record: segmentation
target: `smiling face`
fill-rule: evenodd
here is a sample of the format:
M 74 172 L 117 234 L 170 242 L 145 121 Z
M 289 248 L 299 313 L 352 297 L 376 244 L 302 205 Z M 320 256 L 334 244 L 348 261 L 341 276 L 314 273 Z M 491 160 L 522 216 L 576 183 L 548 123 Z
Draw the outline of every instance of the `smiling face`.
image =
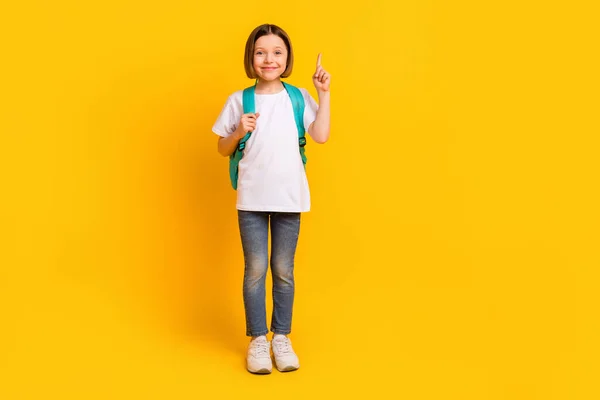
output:
M 258 79 L 263 81 L 268 82 L 278 79 L 285 71 L 287 66 L 288 50 L 284 42 L 279 36 L 273 34 L 270 34 L 259 37 L 255 42 L 253 58 L 253 67 Z
M 247 77 L 251 79 L 257 79 L 268 82 L 275 82 L 276 79 L 289 77 L 292 72 L 294 62 L 293 47 L 289 37 L 285 31 L 276 25 L 268 24 L 264 24 L 255 28 L 251 33 L 247 39 L 244 53 L 244 67 Z

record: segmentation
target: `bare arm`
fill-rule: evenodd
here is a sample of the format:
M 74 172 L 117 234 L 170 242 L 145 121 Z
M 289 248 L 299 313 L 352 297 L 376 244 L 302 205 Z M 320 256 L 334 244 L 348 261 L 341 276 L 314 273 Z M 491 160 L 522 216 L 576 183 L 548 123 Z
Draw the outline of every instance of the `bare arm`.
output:
M 320 143 L 325 143 L 329 139 L 330 131 L 330 75 L 321 65 L 321 54 L 319 54 L 317 59 L 316 70 L 313 76 L 313 82 L 317 91 L 319 99 L 319 108 L 317 111 L 316 119 L 309 127 L 308 132 L 315 142 Z
M 244 136 L 238 137 L 237 130 L 232 135 L 225 137 L 218 137 L 218 152 L 223 156 L 229 156 L 233 153 L 239 142 Z
M 330 92 L 319 93 L 319 108 L 317 112 L 315 121 L 309 126 L 308 132 L 315 142 L 322 144 L 326 142 L 329 138 L 330 130 Z

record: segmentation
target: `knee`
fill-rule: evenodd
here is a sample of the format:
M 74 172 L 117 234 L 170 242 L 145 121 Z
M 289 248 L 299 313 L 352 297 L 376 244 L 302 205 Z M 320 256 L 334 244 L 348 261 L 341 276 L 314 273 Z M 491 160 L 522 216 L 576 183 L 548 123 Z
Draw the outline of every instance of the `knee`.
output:
M 249 282 L 257 282 L 265 279 L 268 267 L 268 260 L 263 257 L 258 256 L 256 257 L 248 257 L 245 262 L 245 280 Z
M 294 273 L 293 264 L 280 264 L 274 263 L 272 266 L 273 276 L 273 280 L 274 284 L 288 286 L 294 286 Z

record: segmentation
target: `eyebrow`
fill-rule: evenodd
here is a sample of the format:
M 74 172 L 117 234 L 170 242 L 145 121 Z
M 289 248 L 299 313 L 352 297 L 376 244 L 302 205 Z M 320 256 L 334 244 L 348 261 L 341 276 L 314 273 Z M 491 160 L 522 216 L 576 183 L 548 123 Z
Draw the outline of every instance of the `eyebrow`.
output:
M 285 47 L 277 46 L 273 49 L 276 50 L 283 50 L 284 48 Z M 261 47 L 257 47 L 256 46 L 255 51 L 258 50 L 265 50 L 265 48 Z

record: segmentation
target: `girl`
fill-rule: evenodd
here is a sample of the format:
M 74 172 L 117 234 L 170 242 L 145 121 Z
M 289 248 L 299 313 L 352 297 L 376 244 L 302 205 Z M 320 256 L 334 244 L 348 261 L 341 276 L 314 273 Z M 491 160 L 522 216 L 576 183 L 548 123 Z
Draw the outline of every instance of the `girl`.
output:
M 298 131 L 290 97 L 280 78 L 288 78 L 292 71 L 294 58 L 291 43 L 287 34 L 276 25 L 264 24 L 254 29 L 247 40 L 244 61 L 247 77 L 256 80 L 254 97 L 256 113 L 243 113 L 243 91 L 238 91 L 229 96 L 212 130 L 218 135 L 218 152 L 224 156 L 232 155 L 247 132 L 251 132 L 238 165 L 239 175 L 237 179 L 237 205 L 239 226 L 245 263 L 243 293 L 246 321 L 246 335 L 251 337 L 246 358 L 248 370 L 253 373 L 270 373 L 272 369 L 271 344 L 277 369 L 281 371 L 291 371 L 299 368 L 299 361 L 287 336 L 291 331 L 292 313 L 294 294 L 294 260 L 300 225 L 300 213 L 310 211 L 310 197 L 308 183 L 299 149 Z M 321 57 L 319 53 L 313 81 L 319 97 L 319 106 L 305 89 L 300 89 L 305 104 L 303 122 L 310 137 L 317 143 L 325 143 L 329 137 L 330 115 L 330 76 L 320 65 Z M 270 263 L 273 282 L 273 310 L 270 329 L 274 335 L 271 343 L 267 340 L 265 279 L 269 263 L 268 248 L 268 233 L 270 225 L 272 245 Z

